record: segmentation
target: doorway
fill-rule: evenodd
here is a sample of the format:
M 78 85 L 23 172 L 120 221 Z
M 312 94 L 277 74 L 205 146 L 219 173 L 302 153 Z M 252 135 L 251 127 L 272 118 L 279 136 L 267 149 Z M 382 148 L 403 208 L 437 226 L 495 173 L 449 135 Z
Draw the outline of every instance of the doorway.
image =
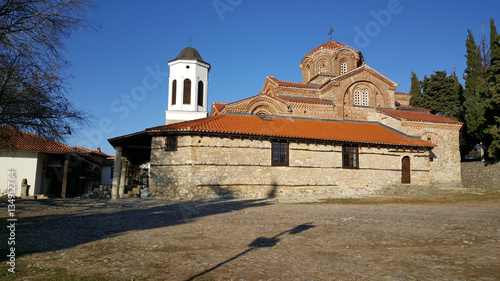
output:
M 410 160 L 409 156 L 406 156 L 402 158 L 402 176 L 401 183 L 411 183 L 411 173 Z

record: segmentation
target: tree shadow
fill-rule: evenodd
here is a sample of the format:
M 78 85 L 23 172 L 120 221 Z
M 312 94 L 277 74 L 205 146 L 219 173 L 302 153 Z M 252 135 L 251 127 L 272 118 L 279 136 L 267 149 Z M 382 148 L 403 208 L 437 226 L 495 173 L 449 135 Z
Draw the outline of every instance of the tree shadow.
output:
M 267 194 L 267 198 L 276 198 L 277 196 L 277 191 L 278 185 L 276 181 L 273 181 L 271 189 L 269 190 Z
M 311 222 L 308 222 L 282 232 L 272 237 L 258 237 L 248 245 L 249 248 L 245 250 L 231 258 L 220 263 L 198 274 L 186 279 L 186 281 L 191 281 L 212 271 L 250 252 L 259 248 L 268 248 L 273 247 L 281 240 L 277 237 L 287 234 L 294 235 L 315 227 Z
M 181 202 L 173 202 L 166 200 L 149 200 L 145 199 L 121 200 L 112 201 L 108 200 L 51 199 L 30 202 L 26 201 L 17 203 L 22 208 L 17 210 L 18 214 L 22 211 L 23 205 L 26 212 L 30 209 L 30 204 L 42 204 L 48 208 L 68 208 L 80 206 L 78 214 L 55 214 L 27 217 L 18 217 L 16 224 L 16 248 L 16 256 L 65 249 L 79 245 L 119 235 L 128 231 L 145 230 L 171 226 L 188 223 L 203 217 L 250 208 L 260 207 L 272 204 L 264 199 L 246 200 L 205 200 Z M 0 250 L 7 250 L 7 243 L 2 243 Z M 7 209 L 6 203 L 1 202 L 0 208 Z M 5 254 L 0 261 L 7 260 Z M 95 208 L 101 208 L 96 213 Z
M 209 186 L 211 187 L 209 188 L 212 189 L 213 193 L 219 197 L 221 199 L 235 199 L 234 195 L 232 190 L 225 188 L 224 188 L 217 184 Z

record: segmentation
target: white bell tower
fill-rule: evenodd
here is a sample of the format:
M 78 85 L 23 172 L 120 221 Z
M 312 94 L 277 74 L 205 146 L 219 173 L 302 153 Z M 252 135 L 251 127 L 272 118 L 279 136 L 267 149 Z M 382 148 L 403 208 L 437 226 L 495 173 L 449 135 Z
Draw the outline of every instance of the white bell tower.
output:
M 185 121 L 208 117 L 207 102 L 208 74 L 210 70 L 210 64 L 204 61 L 197 50 L 191 47 L 187 47 L 181 51 L 179 55 L 174 60 L 167 62 L 170 68 L 169 81 L 168 104 L 168 110 L 166 110 L 166 125 L 170 124 Z

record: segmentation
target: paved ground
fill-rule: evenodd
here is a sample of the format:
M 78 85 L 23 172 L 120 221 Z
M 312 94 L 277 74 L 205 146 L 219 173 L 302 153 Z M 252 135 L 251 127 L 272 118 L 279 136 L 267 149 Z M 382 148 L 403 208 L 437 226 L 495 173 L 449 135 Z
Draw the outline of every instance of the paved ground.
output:
M 112 201 L 106 200 L 53 199 L 33 201 L 20 201 L 15 205 L 18 221 L 16 229 L 16 275 L 8 274 L 0 275 L 2 280 L 500 280 L 500 200 L 453 203 L 391 204 L 288 204 L 265 200 L 240 200 L 184 203 L 155 200 L 127 199 Z M 6 222 L 7 205 L 1 202 L 2 214 L 1 219 Z M 5 255 L 2 254 L 2 272 L 7 270 Z M 1 245 L 4 254 L 7 244 L 5 240 Z

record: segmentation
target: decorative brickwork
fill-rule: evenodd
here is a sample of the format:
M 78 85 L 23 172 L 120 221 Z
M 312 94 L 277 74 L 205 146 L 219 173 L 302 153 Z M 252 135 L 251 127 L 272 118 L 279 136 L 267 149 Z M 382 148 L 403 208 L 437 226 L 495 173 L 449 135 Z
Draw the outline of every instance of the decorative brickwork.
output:
M 431 114 L 428 110 L 409 107 L 411 95 L 395 91 L 398 84 L 366 65 L 362 53 L 335 41 L 329 41 L 305 55 L 300 66 L 303 73 L 302 83 L 282 81 L 271 76 L 266 77 L 261 92 L 254 96 L 230 103 L 213 103 L 211 117 L 181 123 L 147 129 L 144 133 L 152 137 L 151 148 L 150 190 L 153 197 L 186 199 L 224 197 L 239 198 L 257 198 L 283 196 L 353 196 L 375 194 L 400 188 L 424 189 L 446 187 L 461 187 L 459 133 L 462 123 Z M 286 161 L 272 162 L 272 142 L 280 143 L 277 154 L 286 153 Z M 165 138 L 172 135 L 178 138 L 177 151 L 166 151 Z
M 409 106 L 409 102 L 411 98 L 411 96 L 413 95 L 400 92 L 396 92 L 395 90 L 395 96 L 396 106 Z
M 330 73 L 334 75 L 339 75 L 343 74 L 341 69 L 342 63 L 344 63 L 347 71 L 353 70 L 364 63 L 363 57 L 360 52 L 338 42 L 333 41 L 329 41 L 311 51 L 305 55 L 300 65 L 300 67 L 303 73 L 303 83 L 311 82 L 312 79 L 323 73 Z

